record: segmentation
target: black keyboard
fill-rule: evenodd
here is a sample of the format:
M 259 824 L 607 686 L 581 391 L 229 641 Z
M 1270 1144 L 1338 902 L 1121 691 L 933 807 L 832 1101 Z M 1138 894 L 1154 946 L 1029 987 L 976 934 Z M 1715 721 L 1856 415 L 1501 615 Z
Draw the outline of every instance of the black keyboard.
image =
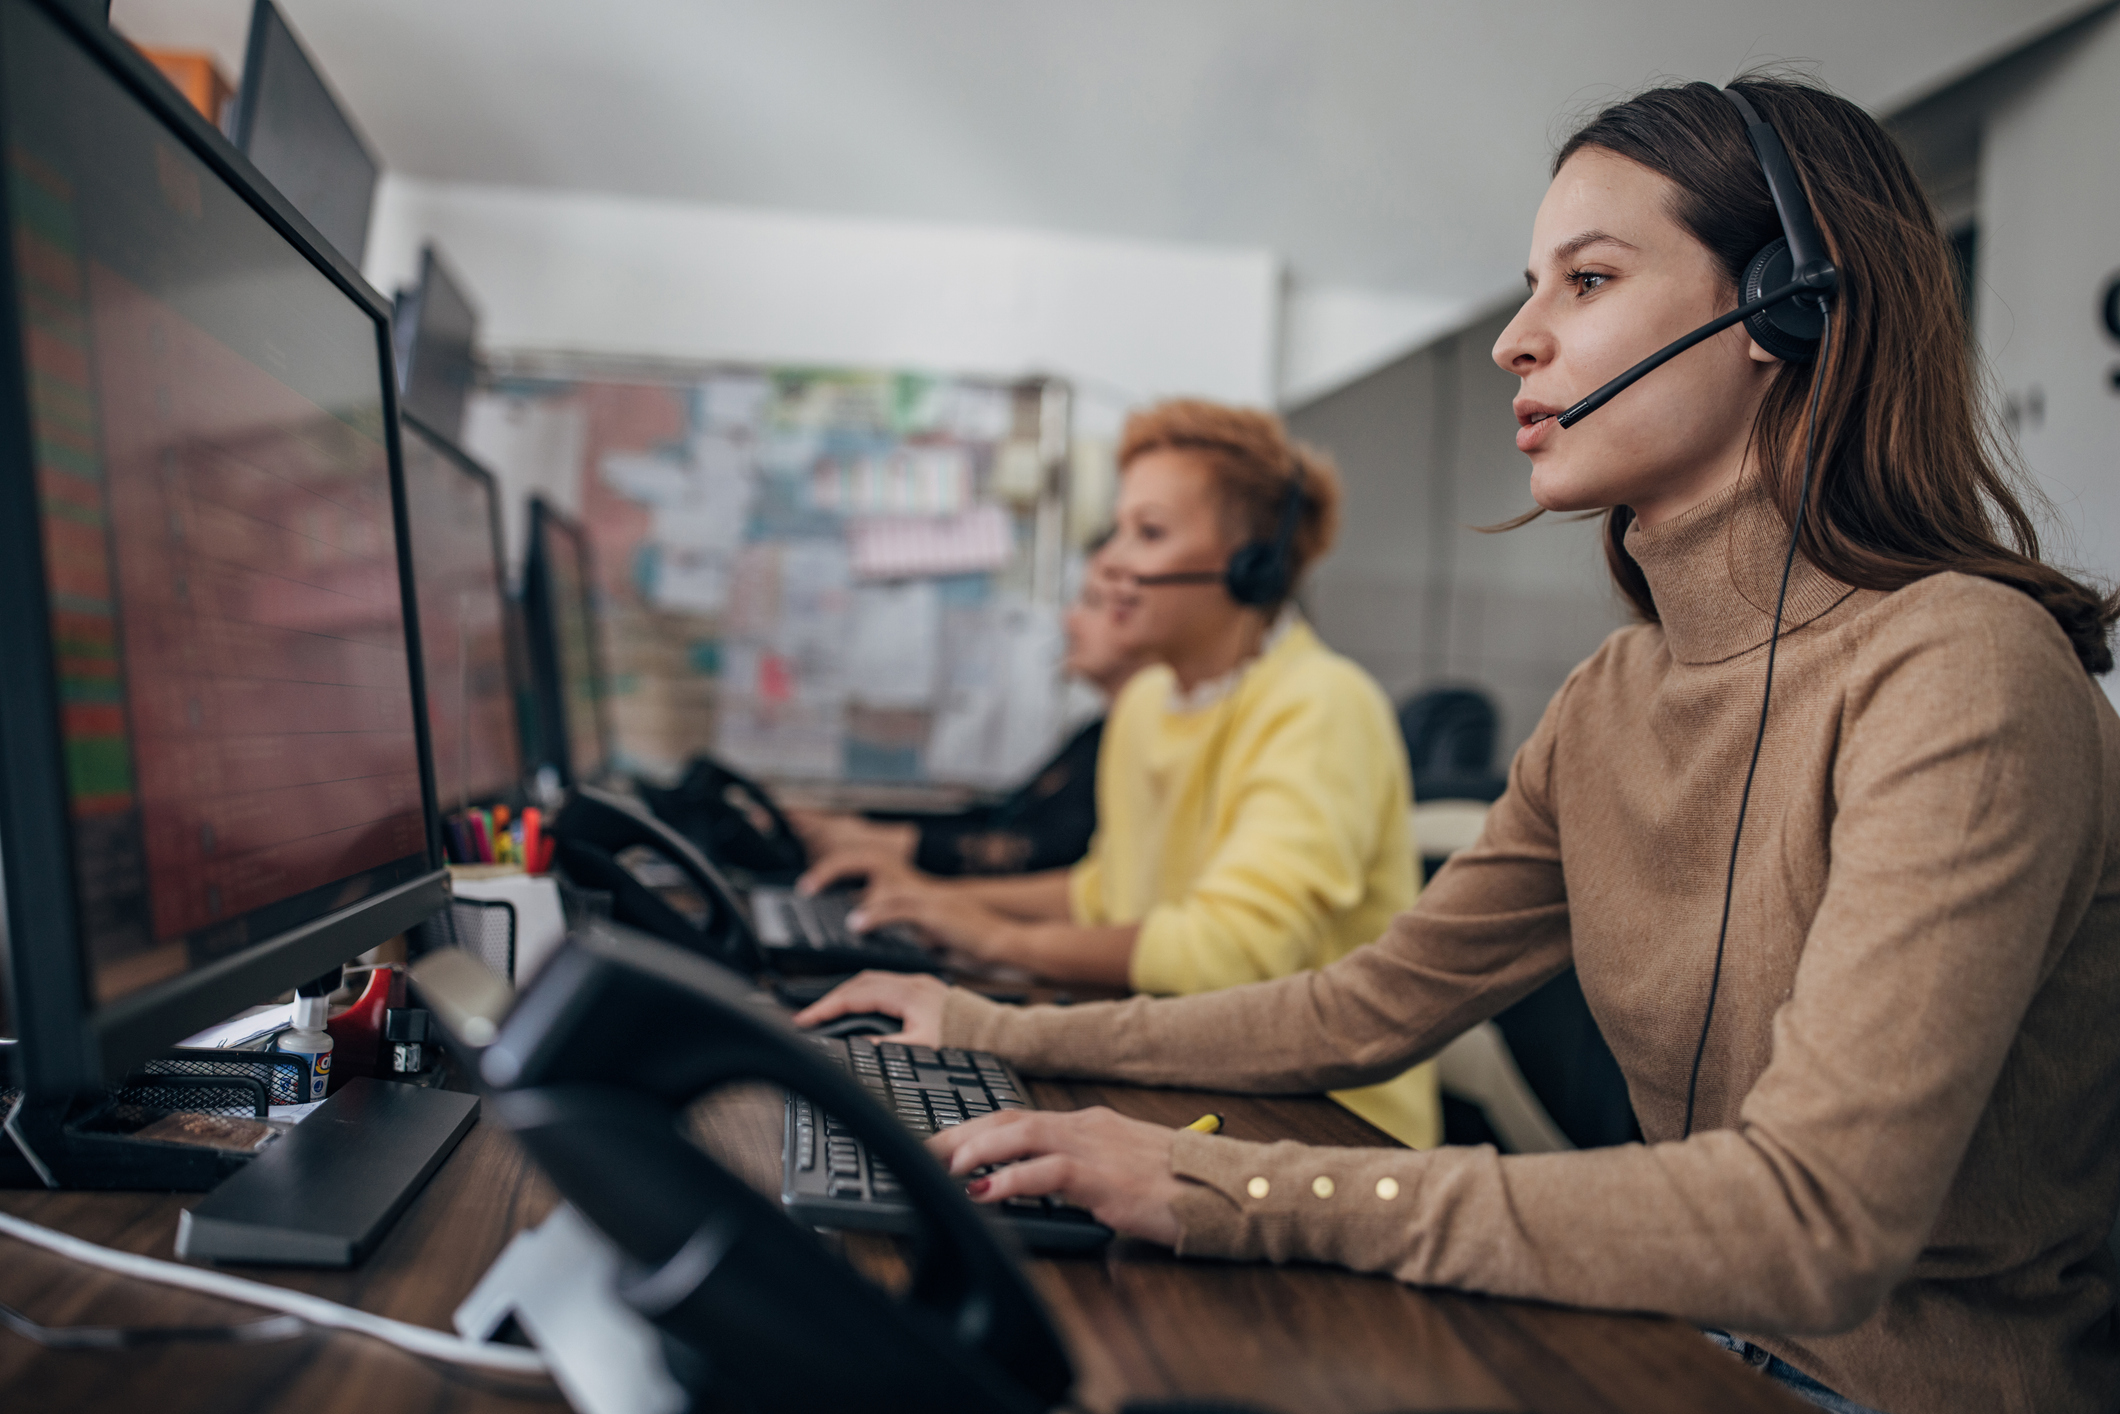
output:
M 862 1037 L 811 1038 L 918 1137 L 1003 1109 L 1033 1108 L 1026 1090 L 1011 1069 L 990 1053 L 908 1046 Z M 822 1114 L 804 1097 L 789 1095 L 786 1107 L 782 1201 L 793 1217 L 816 1226 L 911 1233 L 918 1225 L 897 1181 L 835 1117 Z M 1113 1234 L 1085 1210 L 1047 1198 L 1011 1198 L 993 1207 L 1031 1251 L 1080 1252 L 1102 1248 Z
M 855 972 L 865 968 L 912 972 L 940 972 L 943 964 L 910 931 L 892 926 L 856 933 L 846 921 L 861 896 L 857 890 L 830 890 L 808 897 L 787 889 L 761 887 L 752 890 L 749 900 L 754 927 L 767 963 L 777 972 L 802 974 Z

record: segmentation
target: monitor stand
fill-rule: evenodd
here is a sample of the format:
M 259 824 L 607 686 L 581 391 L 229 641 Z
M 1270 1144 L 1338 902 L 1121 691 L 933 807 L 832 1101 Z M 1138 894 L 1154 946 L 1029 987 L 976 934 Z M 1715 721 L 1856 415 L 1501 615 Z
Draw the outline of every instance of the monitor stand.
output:
M 6 1133 L 39 1182 L 52 1188 L 212 1190 L 204 1201 L 179 1216 L 177 1255 L 194 1260 L 328 1267 L 347 1267 L 362 1260 L 470 1128 L 480 1104 L 474 1095 L 363 1078 L 352 1080 L 292 1129 L 254 1156 L 84 1131 L 68 1122 L 70 1105 L 20 1102 L 6 1121 Z

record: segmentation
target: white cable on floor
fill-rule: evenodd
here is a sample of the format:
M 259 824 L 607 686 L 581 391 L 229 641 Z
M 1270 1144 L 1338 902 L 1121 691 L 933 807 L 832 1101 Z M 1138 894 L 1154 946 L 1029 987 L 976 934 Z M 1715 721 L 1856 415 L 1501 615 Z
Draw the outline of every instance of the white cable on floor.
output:
M 529 1348 L 472 1341 L 425 1327 L 380 1316 L 314 1296 L 210 1270 L 114 1250 L 0 1212 L 0 1232 L 78 1261 L 124 1275 L 292 1314 L 314 1326 L 347 1330 L 364 1334 L 423 1357 L 513 1375 L 532 1376 L 550 1373 L 543 1355 Z

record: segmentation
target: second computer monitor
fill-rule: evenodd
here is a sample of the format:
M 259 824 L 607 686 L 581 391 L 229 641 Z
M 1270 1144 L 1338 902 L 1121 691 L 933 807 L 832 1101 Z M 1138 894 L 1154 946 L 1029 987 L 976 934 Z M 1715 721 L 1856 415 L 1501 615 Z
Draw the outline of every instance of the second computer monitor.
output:
M 589 547 L 584 530 L 541 499 L 532 499 L 529 546 L 525 575 L 525 608 L 536 680 L 542 757 L 568 785 L 597 782 L 609 768 L 609 733 L 606 712 L 606 683 L 592 595 L 593 578 Z
M 431 244 L 422 251 L 421 278 L 415 288 L 398 292 L 394 316 L 401 408 L 452 441 L 460 437 L 467 399 L 475 378 L 476 311 Z
M 269 0 L 258 0 L 253 13 L 231 137 L 258 168 L 353 266 L 361 265 L 380 166 L 283 16 Z
M 493 475 L 417 419 L 406 415 L 401 440 L 437 802 L 443 812 L 508 801 L 517 794 L 523 774 L 501 546 L 497 490 Z

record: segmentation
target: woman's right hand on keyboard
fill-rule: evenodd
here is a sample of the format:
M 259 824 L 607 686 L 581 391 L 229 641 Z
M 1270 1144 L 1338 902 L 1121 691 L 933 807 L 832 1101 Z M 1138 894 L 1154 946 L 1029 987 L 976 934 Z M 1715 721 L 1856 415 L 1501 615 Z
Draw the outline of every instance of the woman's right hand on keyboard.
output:
M 850 1013 L 881 1013 L 898 1018 L 903 1032 L 889 1039 L 905 1044 L 935 1047 L 941 1045 L 941 1022 L 948 986 L 931 975 L 867 971 L 849 980 L 794 1017 L 796 1027 L 812 1027 Z

